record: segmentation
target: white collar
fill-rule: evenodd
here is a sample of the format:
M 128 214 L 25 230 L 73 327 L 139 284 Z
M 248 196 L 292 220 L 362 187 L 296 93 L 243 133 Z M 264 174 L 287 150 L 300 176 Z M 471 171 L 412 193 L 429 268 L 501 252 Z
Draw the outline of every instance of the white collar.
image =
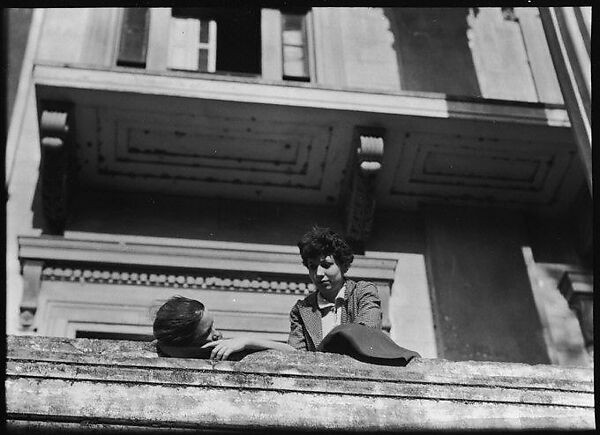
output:
M 335 302 L 331 302 L 326 299 L 318 292 L 317 293 L 317 301 L 318 307 L 319 309 L 323 309 L 329 307 L 335 306 Z M 346 288 L 345 284 L 344 284 L 336 295 L 335 300 L 341 299 L 344 300 L 345 298 L 345 292 Z

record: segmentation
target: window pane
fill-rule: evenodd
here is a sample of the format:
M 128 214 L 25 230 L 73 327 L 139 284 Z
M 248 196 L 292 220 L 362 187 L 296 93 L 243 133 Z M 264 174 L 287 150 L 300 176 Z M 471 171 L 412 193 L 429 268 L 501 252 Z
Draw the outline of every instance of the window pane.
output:
M 288 45 L 295 45 L 300 46 L 304 45 L 303 37 L 303 33 L 302 31 L 294 30 L 287 30 L 283 32 L 283 44 Z
M 283 67 L 283 72 L 284 76 L 303 77 L 309 77 L 308 68 L 308 64 L 303 47 L 289 46 L 284 46 L 283 49 L 284 56 Z
M 303 30 L 304 19 L 305 17 L 304 15 L 282 14 L 283 20 L 283 31 L 290 30 Z
M 209 41 L 209 21 L 207 20 L 200 20 L 200 35 L 199 42 L 204 43 L 208 43 Z
M 284 46 L 283 48 L 284 58 L 284 62 L 296 61 L 304 59 L 305 55 L 303 47 L 291 46 Z
M 208 61 L 209 53 L 208 49 L 199 49 L 198 52 L 198 70 L 201 71 L 205 72 L 209 71 L 208 65 Z

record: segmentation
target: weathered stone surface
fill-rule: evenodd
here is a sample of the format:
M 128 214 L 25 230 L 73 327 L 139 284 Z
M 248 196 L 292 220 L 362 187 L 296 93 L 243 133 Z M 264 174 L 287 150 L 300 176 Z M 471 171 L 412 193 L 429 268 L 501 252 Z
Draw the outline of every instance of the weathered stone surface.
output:
M 163 428 L 233 430 L 293 429 L 304 430 L 433 430 L 438 429 L 551 428 L 594 429 L 593 370 L 584 368 L 560 368 L 552 366 L 482 362 L 454 362 L 442 360 L 415 359 L 406 367 L 388 367 L 365 364 L 340 355 L 301 352 L 289 354 L 269 351 L 252 354 L 237 362 L 158 358 L 150 344 L 124 341 L 8 336 L 6 389 L 8 427 L 24 431 L 28 428 L 83 428 L 122 431 L 157 430 Z

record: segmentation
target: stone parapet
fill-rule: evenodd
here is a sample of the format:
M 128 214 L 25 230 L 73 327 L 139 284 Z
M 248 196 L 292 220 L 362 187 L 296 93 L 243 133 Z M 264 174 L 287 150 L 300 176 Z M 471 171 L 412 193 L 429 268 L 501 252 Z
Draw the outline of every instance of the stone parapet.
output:
M 562 368 L 548 365 L 415 359 L 406 367 L 377 366 L 359 362 L 342 355 L 298 352 L 288 354 L 272 351 L 254 353 L 236 362 L 165 358 L 157 357 L 152 344 L 139 342 L 27 336 L 7 336 L 6 403 L 8 427 L 17 430 L 79 429 L 123 432 L 168 429 L 189 430 L 262 431 L 267 429 L 308 431 L 323 430 L 375 431 L 463 429 L 595 429 L 594 387 L 593 370 L 589 368 Z

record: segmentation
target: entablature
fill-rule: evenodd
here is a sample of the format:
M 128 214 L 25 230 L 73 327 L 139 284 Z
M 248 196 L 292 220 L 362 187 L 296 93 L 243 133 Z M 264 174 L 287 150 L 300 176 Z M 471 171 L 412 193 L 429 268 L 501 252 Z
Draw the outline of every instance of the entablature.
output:
M 190 74 L 173 72 L 160 74 L 121 68 L 82 67 L 71 65 L 45 63 L 35 65 L 33 74 L 36 86 L 41 92 L 56 95 L 68 95 L 73 90 L 79 89 L 101 94 L 92 98 L 100 100 L 110 97 L 111 92 L 147 95 L 155 97 L 173 97 L 312 108 L 408 116 L 421 116 L 431 118 L 456 119 L 565 127 L 570 127 L 568 115 L 563 105 L 521 102 L 467 97 L 460 98 L 438 93 L 409 91 L 399 92 L 370 91 L 335 89 L 314 83 L 308 84 L 293 82 L 284 84 L 255 78 L 196 73 Z
M 72 239 L 59 236 L 44 236 L 39 237 L 23 236 L 18 237 L 20 261 L 33 260 L 48 262 L 109 264 L 147 266 L 167 268 L 254 272 L 306 277 L 306 268 L 302 265 L 299 254 L 274 250 L 253 249 L 249 243 L 247 249 L 237 248 L 196 247 L 144 242 Z M 397 260 L 378 258 L 357 255 L 354 260 L 347 274 L 348 278 L 389 281 L 393 280 Z

